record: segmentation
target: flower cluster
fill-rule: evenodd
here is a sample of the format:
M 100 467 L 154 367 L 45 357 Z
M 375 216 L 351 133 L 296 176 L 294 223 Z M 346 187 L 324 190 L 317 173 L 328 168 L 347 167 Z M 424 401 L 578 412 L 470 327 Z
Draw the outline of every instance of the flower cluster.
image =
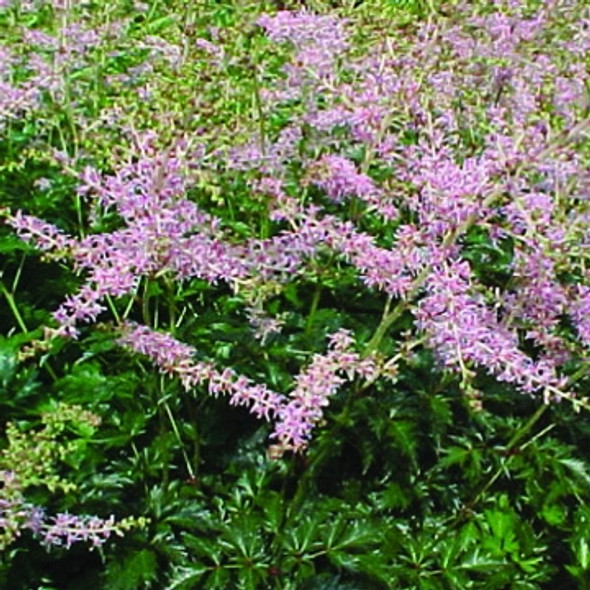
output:
M 584 90 L 589 78 L 567 40 L 548 46 L 557 22 L 573 35 L 582 9 L 553 0 L 530 18 L 512 1 L 508 7 L 467 15 L 464 23 L 421 24 L 413 46 L 385 35 L 363 53 L 348 52 L 347 21 L 302 11 L 265 15 L 256 22 L 271 41 L 290 47 L 291 54 L 272 90 L 260 79 L 260 117 L 279 113 L 282 125 L 265 135 L 263 124 L 226 154 L 211 148 L 206 160 L 182 138 L 167 149 L 157 148 L 154 134 L 134 132 L 133 156 L 120 160 L 107 175 L 88 166 L 80 175 L 79 194 L 92 203 L 93 219 L 119 222 L 116 230 L 72 238 L 51 225 L 18 212 L 8 218 L 19 234 L 53 257 L 70 258 L 85 280 L 78 292 L 68 297 L 54 315 L 63 334 L 76 335 L 78 323 L 93 321 L 106 311 L 105 298 L 126 296 L 130 306 L 141 282 L 205 280 L 210 285 L 225 283 L 242 302 L 255 334 L 262 340 L 279 330 L 278 319 L 265 315 L 265 302 L 327 260 L 354 274 L 354 287 L 383 292 L 397 308 L 382 320 L 387 328 L 407 309 L 413 316 L 412 337 L 430 344 L 442 365 L 468 382 L 481 369 L 527 393 L 565 391 L 568 361 L 582 359 L 588 345 L 587 198 L 590 174 L 578 150 L 588 129 Z M 330 400 L 346 378 L 371 376 L 376 367 L 353 350 L 352 338 L 340 332 L 326 355 L 316 355 L 287 397 L 228 369 L 197 360 L 197 350 L 147 325 L 124 324 L 119 343 L 149 357 L 164 373 L 178 377 L 186 389 L 207 384 L 209 393 L 229 395 L 230 404 L 247 405 L 255 415 L 275 422 L 274 438 L 283 449 L 304 449 Z M 260 234 L 254 227 L 246 239 L 232 230 L 231 224 L 206 212 L 195 194 L 195 167 L 246 179 L 259 201 L 267 199 L 269 223 Z M 223 47 L 200 38 L 197 46 L 218 61 L 225 55 Z M 92 46 L 95 37 L 69 31 L 83 49 Z M 163 53 L 174 68 L 180 58 L 177 48 L 163 46 Z M 52 41 L 37 33 L 27 41 L 51 49 Z M 485 276 L 488 262 L 504 279 Z M 579 42 L 588 46 L 588 34 L 578 30 Z
M 540 390 L 557 389 L 565 385 L 565 380 L 557 377 L 555 364 L 549 360 L 535 362 L 519 348 L 518 334 L 507 324 L 500 321 L 478 294 L 473 292 L 471 272 L 467 263 L 455 263 L 439 267 L 431 274 L 426 283 L 427 295 L 420 303 L 416 315 L 418 325 L 427 335 L 431 343 L 446 366 L 462 371 L 464 378 L 468 378 L 468 365 L 472 363 L 486 368 L 500 380 L 518 385 L 523 391 L 531 393 Z
M 208 393 L 214 396 L 230 394 L 230 405 L 250 406 L 250 412 L 269 421 L 283 404 L 283 396 L 270 390 L 263 385 L 257 385 L 243 375 L 238 375 L 231 369 L 218 370 L 210 363 L 197 361 L 197 351 L 192 347 L 177 340 L 168 334 L 152 330 L 145 326 L 131 324 L 124 327 L 123 332 L 118 341 L 122 345 L 135 352 L 146 356 L 164 373 L 179 378 L 185 389 L 189 390 L 208 382 Z
M 295 58 L 284 67 L 287 76 L 282 93 L 275 94 L 283 98 L 296 97 L 303 85 L 311 89 L 321 85 L 322 80 L 331 78 L 335 73 L 336 61 L 349 47 L 345 30 L 345 22 L 335 17 L 329 16 L 319 16 L 303 11 L 296 13 L 281 11 L 272 16 L 264 15 L 258 19 L 258 24 L 265 29 L 267 36 L 272 40 L 278 42 L 289 42 L 296 48 Z
M 8 223 L 13 227 L 17 234 L 22 240 L 32 244 L 38 249 L 44 252 L 47 252 L 50 258 L 57 260 L 63 259 L 69 256 L 71 247 L 73 243 L 71 239 L 60 229 L 52 224 L 48 223 L 33 216 L 25 215 L 21 211 L 17 211 L 14 216 L 8 216 Z
M 60 513 L 51 517 L 45 517 L 43 513 L 37 509 L 31 508 L 29 514 L 29 520 L 26 526 L 45 545 L 62 547 L 69 549 L 73 543 L 84 542 L 90 543 L 90 549 L 102 546 L 113 534 L 121 537 L 124 531 L 130 527 L 131 521 L 116 522 L 114 516 L 104 519 L 94 516 L 85 515 L 81 516 L 65 513 Z
M 320 422 L 324 409 L 342 384 L 357 377 L 367 381 L 374 381 L 379 375 L 380 367 L 373 357 L 362 358 L 358 353 L 353 351 L 354 339 L 349 331 L 341 330 L 331 335 L 329 351 L 326 355 L 315 355 L 310 365 L 295 378 L 296 387 L 287 397 L 269 390 L 266 386 L 255 384 L 246 376 L 237 374 L 229 367 L 220 372 L 210 363 L 196 361 L 198 352 L 193 348 L 174 339 L 171 335 L 151 330 L 145 326 L 127 325 L 119 339 L 120 344 L 137 353 L 147 356 L 165 374 L 178 377 L 183 385 L 188 390 L 208 382 L 209 395 L 230 395 L 230 405 L 249 406 L 250 412 L 269 421 L 274 420 L 275 426 L 272 438 L 277 439 L 282 450 L 300 451 L 308 445 L 313 428 Z
M 0 119 L 0 131 L 8 121 L 26 118 L 41 109 L 48 97 L 56 104 L 76 103 L 85 99 L 85 88 L 69 84 L 68 77 L 87 68 L 91 62 L 93 51 L 121 32 L 125 23 L 115 22 L 97 28 L 81 10 L 77 16 L 77 22 L 69 22 L 65 18 L 56 32 L 49 32 L 37 29 L 14 27 L 6 43 L 0 42 Z M 20 13 L 39 9 L 43 2 L 18 0 L 14 2 L 5 2 L 5 8 L 16 7 Z M 54 11 L 67 8 L 54 0 L 51 4 Z M 19 76 L 11 76 L 11 71 L 19 70 Z M 23 77 L 23 70 L 28 73 Z
M 30 531 L 44 546 L 70 548 L 72 544 L 79 542 L 89 542 L 92 548 L 102 545 L 113 534 L 122 535 L 127 529 L 144 524 L 142 519 L 125 519 L 116 521 L 113 515 L 105 519 L 95 516 L 60 513 L 53 516 L 47 514 L 45 510 L 29 502 L 25 496 L 29 488 L 45 487 L 51 492 L 60 491 L 67 494 L 75 491 L 76 486 L 59 475 L 55 464 L 65 459 L 77 449 L 76 440 L 64 440 L 63 435 L 67 425 L 81 428 L 85 431 L 93 430 L 101 423 L 98 416 L 78 406 L 59 403 L 42 415 L 43 428 L 31 431 L 21 431 L 12 423 L 6 424 L 6 435 L 9 445 L 0 452 L 0 549 L 4 549 L 19 538 L 24 531 Z
M 311 364 L 295 378 L 296 386 L 289 396 L 290 400 L 277 411 L 278 418 L 272 437 L 278 441 L 277 447 L 283 450 L 300 450 L 308 445 L 313 427 L 321 421 L 325 409 L 329 404 L 329 400 L 347 380 L 352 380 L 357 376 L 369 381 L 374 380 L 378 375 L 379 369 L 373 357 L 361 358 L 359 354 L 353 351 L 354 339 L 349 331 L 341 330 L 331 335 L 329 350 L 325 355 L 314 354 Z
M 22 535 L 22 531 L 29 531 L 46 547 L 61 547 L 68 549 L 74 544 L 80 542 L 90 543 L 90 550 L 101 546 L 113 535 L 122 536 L 125 531 L 135 526 L 139 526 L 143 521 L 128 519 L 116 521 L 113 515 L 106 519 L 95 516 L 84 515 L 80 516 L 67 513 L 59 513 L 54 516 L 48 516 L 43 509 L 28 503 L 21 497 L 9 499 L 0 497 L 0 548 L 4 549 Z M 5 483 L 10 474 L 6 473 L 0 473 L 0 482 Z
M 378 192 L 378 190 L 371 178 L 366 175 L 358 173 L 354 164 L 349 160 L 340 156 L 330 155 L 324 157 L 314 164 L 313 169 L 309 171 L 312 182 L 325 191 L 328 196 L 337 203 L 347 197 L 354 196 L 369 199 L 373 195 Z

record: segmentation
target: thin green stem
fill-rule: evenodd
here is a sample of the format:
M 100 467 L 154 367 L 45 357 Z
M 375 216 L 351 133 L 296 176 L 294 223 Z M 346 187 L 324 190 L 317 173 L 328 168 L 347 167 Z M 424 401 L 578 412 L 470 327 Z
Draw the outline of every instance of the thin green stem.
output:
M 20 330 L 25 334 L 29 332 L 29 330 L 18 308 L 13 293 L 9 292 L 4 283 L 0 279 L 0 289 L 4 296 Z M 51 377 L 55 382 L 57 379 L 57 375 L 49 363 L 46 361 L 41 363 L 41 366 L 44 366 Z
M 519 442 L 527 435 L 549 407 L 543 403 L 535 412 L 523 426 L 516 431 L 507 444 L 504 451 L 506 453 L 514 449 Z M 506 465 L 513 457 L 509 456 L 504 464 L 499 467 L 482 486 L 471 501 L 466 505 L 470 510 L 478 503 L 487 490 L 491 487 L 504 471 Z M 546 433 L 550 429 L 545 429 L 533 438 L 529 443 Z
M 538 421 L 545 412 L 549 406 L 544 404 L 540 406 L 524 425 L 517 431 L 509 441 L 507 445 L 506 450 L 510 450 L 514 448 L 519 441 L 527 434 Z
M 376 351 L 379 347 L 382 340 L 390 327 L 405 310 L 407 306 L 405 301 L 400 301 L 392 312 L 389 311 L 392 299 L 389 296 L 385 305 L 381 320 L 372 337 L 365 347 L 364 356 L 367 356 Z
M 253 64 L 253 69 L 254 106 L 256 111 L 257 120 L 259 128 L 260 142 L 260 149 L 263 156 L 266 155 L 266 136 L 264 115 L 262 105 L 262 101 L 260 89 L 260 86 L 256 64 Z
M 195 473 L 183 443 L 176 421 L 168 403 L 167 402 L 164 396 L 159 403 L 163 406 L 172 427 L 172 429 L 176 438 L 182 455 L 190 478 L 193 479 L 195 478 Z
M 149 281 L 147 278 L 144 283 L 142 296 L 141 300 L 142 310 L 142 316 L 144 324 L 148 326 L 152 326 L 152 320 L 150 311 L 149 306 L 149 297 L 148 295 Z
M 306 323 L 305 330 L 305 335 L 308 336 L 310 335 L 315 317 L 319 304 L 322 289 L 320 284 L 317 284 L 313 295 L 311 304 Z
M 575 373 L 568 378 L 568 384 L 572 385 L 574 383 L 578 381 L 584 377 L 590 370 L 590 362 L 585 362 Z
M 17 289 L 21 277 L 22 271 L 24 267 L 25 259 L 26 255 L 25 257 L 24 253 L 21 257 L 21 259 L 13 280 L 11 290 L 12 293 L 15 293 Z
M 155 0 L 157 1 L 154 1 L 150 8 L 150 10 L 147 16 L 146 15 L 145 23 L 147 24 L 153 17 L 155 13 L 159 3 L 160 3 L 159 0 Z
M 113 300 L 111 296 L 107 294 L 105 297 L 108 306 L 115 319 L 117 325 L 121 325 L 122 323 L 121 317 L 117 310 Z
M 20 329 L 23 333 L 27 333 L 29 331 L 19 310 L 15 300 L 13 294 L 9 292 L 1 279 L 0 281 L 0 288 L 17 323 Z

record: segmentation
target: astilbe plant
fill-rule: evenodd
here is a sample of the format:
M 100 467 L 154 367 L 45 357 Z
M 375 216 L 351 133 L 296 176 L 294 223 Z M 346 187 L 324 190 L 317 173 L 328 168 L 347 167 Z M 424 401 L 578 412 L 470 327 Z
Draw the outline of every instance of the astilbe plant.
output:
M 0 124 L 3 129 L 13 121 L 30 119 L 43 111 L 48 103 L 70 110 L 84 100 L 84 84 L 74 85 L 70 83 L 70 77 L 84 70 L 93 62 L 92 54 L 108 39 L 118 34 L 125 23 L 119 22 L 97 28 L 89 20 L 87 14 L 77 14 L 74 21 L 66 5 L 58 2 L 47 8 L 55 13 L 56 30 L 51 31 L 14 26 L 10 29 L 11 41 L 1 47 L 4 57 L 0 80 L 3 90 L 0 106 Z M 8 20 L 22 13 L 32 12 L 41 7 L 31 3 L 13 2 L 4 7 Z
M 204 143 L 181 129 L 171 142 L 126 124 L 130 148 L 108 170 L 64 156 L 69 172 L 78 171 L 78 196 L 87 206 L 89 222 L 78 237 L 23 211 L 4 211 L 7 222 L 21 238 L 37 246 L 48 260 L 72 264 L 82 283 L 55 311 L 46 337 L 84 338 L 90 325 L 112 320 L 108 332 L 125 349 L 148 358 L 162 374 L 178 379 L 184 390 L 226 395 L 231 405 L 246 406 L 253 415 L 271 423 L 270 456 L 278 459 L 289 451 L 301 455 L 330 420 L 329 405 L 348 384 L 369 393 L 373 385 L 396 380 L 416 350 L 431 350 L 442 373 L 454 377 L 475 411 L 486 407 L 485 384 L 492 379 L 546 403 L 566 401 L 578 409 L 589 406 L 580 385 L 588 366 L 590 288 L 587 267 L 589 231 L 587 148 L 587 72 L 580 64 L 580 53 L 590 45 L 588 30 L 577 25 L 589 16 L 583 4 L 552 2 L 531 14 L 523 2 L 496 3 L 484 11 L 459 6 L 460 19 L 430 21 L 418 26 L 413 45 L 386 36 L 358 51 L 352 23 L 330 15 L 283 11 L 258 18 L 258 32 L 290 54 L 277 78 L 256 81 L 257 120 L 243 146 Z M 210 357 L 191 341 L 191 330 L 183 329 L 193 308 L 170 305 L 163 321 L 150 305 L 149 290 L 155 287 L 169 294 L 198 285 L 203 289 L 226 289 L 241 308 L 262 348 L 292 325 L 273 303 L 287 300 L 292 285 L 309 285 L 310 277 L 386 303 L 372 333 L 341 324 L 329 329 L 327 351 L 307 350 L 289 386 L 265 384 L 255 366 L 247 375 Z M 250 214 L 244 201 L 234 203 L 247 222 L 245 229 L 211 205 L 198 183 L 205 173 L 238 182 L 263 212 L 261 220 Z M 222 45 L 201 38 L 196 46 L 218 71 L 229 59 Z M 17 527 L 29 528 L 30 509 L 8 504 Z M 180 67 L 179 48 L 163 46 L 171 67 Z M 84 529 L 62 517 L 61 524 L 73 531 Z M 85 520 L 88 531 L 102 529 Z
M 117 521 L 113 515 L 105 519 L 94 516 L 63 513 L 48 515 L 46 510 L 27 501 L 26 496 L 28 488 L 46 487 L 52 493 L 59 491 L 67 495 L 75 491 L 76 486 L 59 475 L 59 464 L 67 461 L 85 442 L 84 437 L 72 438 L 64 435 L 70 423 L 88 438 L 100 424 L 99 417 L 79 407 L 58 404 L 42 416 L 42 428 L 36 431 L 22 431 L 14 424 L 8 423 L 6 430 L 8 445 L 0 454 L 0 481 L 2 492 L 0 500 L 0 547 L 4 550 L 24 532 L 28 531 L 45 546 L 70 548 L 73 544 L 81 541 L 89 542 L 92 549 L 101 545 L 113 534 L 120 535 L 125 531 L 143 524 L 142 519 L 129 518 Z
M 79 323 L 96 321 L 108 299 L 136 293 L 142 280 L 226 282 L 237 294 L 262 291 L 266 283 L 283 285 L 309 272 L 310 265 L 331 253 L 352 267 L 365 287 L 381 290 L 395 302 L 363 354 L 375 353 L 386 329 L 406 310 L 414 316 L 417 339 L 423 334 L 445 368 L 458 371 L 466 386 L 480 367 L 529 394 L 542 393 L 546 401 L 566 398 L 581 406 L 562 369 L 564 363 L 585 358 L 587 325 L 583 310 L 589 303 L 583 262 L 579 272 L 571 272 L 587 246 L 587 206 L 584 194 L 588 174 L 575 151 L 587 128 L 583 107 L 574 100 L 556 110 L 545 106 L 558 101 L 563 89 L 545 87 L 539 62 L 527 59 L 552 30 L 556 13 L 572 22 L 572 14 L 562 14 L 556 5 L 554 14 L 543 12 L 528 20 L 516 13 L 511 19 L 523 23 L 520 29 L 491 17 L 473 17 L 465 22 L 492 39 L 488 45 L 472 41 L 458 25 L 441 31 L 426 24 L 417 36 L 422 40 L 409 55 L 400 56 L 385 42 L 367 54 L 337 61 L 348 49 L 343 23 L 303 12 L 261 17 L 259 24 L 273 41 L 291 43 L 297 50 L 278 91 L 265 94 L 266 111 L 286 100 L 304 100 L 306 117 L 291 120 L 278 136 L 281 143 L 287 128 L 292 144 L 289 159 L 298 150 L 302 155 L 299 195 L 295 191 L 289 160 L 278 155 L 271 140 L 259 159 L 248 157 L 253 171 L 273 176 L 268 203 L 269 217 L 290 224 L 266 239 L 237 240 L 219 219 L 205 212 L 186 196 L 191 184 L 192 155 L 182 140 L 167 151 L 159 151 L 148 134 L 138 138 L 133 161 L 106 176 L 89 167 L 81 173 L 79 193 L 92 199 L 95 216 L 113 209 L 124 224 L 120 229 L 76 239 L 39 220 L 18 212 L 7 219 L 22 238 L 36 243 L 52 257 L 69 258 L 86 279 L 79 292 L 68 297 L 54 315 L 60 335 L 77 336 Z M 309 383 L 305 397 L 286 404 L 283 396 L 232 374 L 229 368 L 218 374 L 205 365 L 191 365 L 192 351 L 167 336 L 168 357 L 153 358 L 163 371 L 179 374 L 190 387 L 212 378 L 211 392 L 233 391 L 232 403 L 251 402 L 255 414 L 278 418 L 280 432 L 286 422 L 301 420 L 301 434 L 279 434 L 295 449 L 303 447 L 334 386 L 327 382 Z M 471 266 L 469 236 L 475 229 L 493 249 L 512 248 L 508 282 L 499 288 L 476 277 Z M 543 56 L 554 72 L 552 80 L 564 80 L 576 67 L 566 58 L 564 42 L 555 55 Z M 150 356 L 147 327 L 127 329 L 123 342 Z M 498 39 L 503 39 L 502 58 L 511 74 L 493 81 Z M 330 153 L 330 131 L 336 126 L 345 129 L 338 153 Z M 358 371 L 337 356 L 329 373 Z M 460 110 L 449 103 L 448 84 L 461 101 Z M 317 203 L 304 204 L 302 196 L 319 191 Z M 388 245 L 379 245 L 385 228 L 390 236 Z M 380 183 L 370 177 L 385 165 Z M 421 59 L 435 44 L 438 49 L 425 62 Z M 296 380 L 316 379 L 311 369 Z M 133 345 L 132 334 L 141 334 L 142 344 Z M 333 203 L 328 214 L 321 192 Z M 280 184 L 289 182 L 291 197 Z M 570 89 L 579 95 L 579 83 Z M 410 131 L 416 141 L 404 139 Z M 468 129 L 472 143 L 463 138 Z

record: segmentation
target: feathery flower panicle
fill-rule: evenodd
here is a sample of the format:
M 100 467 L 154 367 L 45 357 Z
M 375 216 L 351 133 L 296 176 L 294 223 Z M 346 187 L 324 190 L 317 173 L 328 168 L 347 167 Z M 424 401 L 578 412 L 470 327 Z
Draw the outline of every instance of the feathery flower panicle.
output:
M 181 343 L 168 334 L 157 332 L 143 326 L 128 324 L 118 342 L 125 347 L 148 357 L 167 375 L 179 377 L 186 389 L 201 385 L 207 381 L 209 395 L 230 395 L 230 405 L 249 406 L 251 414 L 269 421 L 275 419 L 275 428 L 272 437 L 278 440 L 283 450 L 302 450 L 308 444 L 313 428 L 320 421 L 329 400 L 346 380 L 342 373 L 350 380 L 358 376 L 370 381 L 378 377 L 378 367 L 372 357 L 363 358 L 351 349 L 355 342 L 348 331 L 341 330 L 330 337 L 330 350 L 325 356 L 315 355 L 311 364 L 296 377 L 296 389 L 290 393 L 289 399 L 268 389 L 265 385 L 254 384 L 245 375 L 237 375 L 230 367 L 218 372 L 211 364 L 195 361 L 196 349 Z
M 200 277 L 212 283 L 222 280 L 231 282 L 245 274 L 252 265 L 242 260 L 245 249 L 233 246 L 219 238 L 218 221 L 202 211 L 185 197 L 186 183 L 180 154 L 158 155 L 152 144 L 152 136 L 140 138 L 139 148 L 143 153 L 143 158 L 124 166 L 113 175 L 103 177 L 88 166 L 82 173 L 79 193 L 94 202 L 99 208 L 115 208 L 126 227 L 109 233 L 95 234 L 78 240 L 68 237 L 56 228 L 31 216 L 17 213 L 8 220 L 24 239 L 35 242 L 41 248 L 63 257 L 63 251 L 73 259 L 77 272 L 86 273 L 86 281 L 77 294 L 69 296 L 53 316 L 63 328 L 63 334 L 77 335 L 76 324 L 95 320 L 104 309 L 100 301 L 107 296 L 120 296 L 134 292 L 142 276 L 170 273 L 178 279 Z
M 575 325 L 580 339 L 588 349 L 590 346 L 590 286 L 578 285 L 577 288 L 572 288 L 573 296 L 568 308 L 568 312 L 571 316 Z
M 141 48 L 150 50 L 150 56 L 151 60 L 157 60 L 161 59 L 174 69 L 179 69 L 183 62 L 183 53 L 181 45 L 176 45 L 159 36 L 152 35 L 144 38 L 141 44 Z
M 326 192 L 329 198 L 336 202 L 340 202 L 347 197 L 355 196 L 369 200 L 379 192 L 372 179 L 365 175 L 357 172 L 355 164 L 346 158 L 333 155 L 328 155 L 323 157 L 317 162 L 313 164 L 309 172 L 311 181 Z
M 337 60 L 349 47 L 346 30 L 346 21 L 333 16 L 321 16 L 302 11 L 295 13 L 287 11 L 280 11 L 272 16 L 263 14 L 256 23 L 263 28 L 270 39 L 277 42 L 289 42 L 296 50 L 296 58 L 283 67 L 286 77 L 279 88 L 267 95 L 277 100 L 287 100 L 300 97 L 302 88 L 307 88 L 311 94 L 323 87 L 324 82 L 335 77 Z
M 559 366 L 571 358 L 570 346 L 564 336 L 561 327 L 563 317 L 569 315 L 573 319 L 576 307 L 572 297 L 572 290 L 559 281 L 560 269 L 575 265 L 575 257 L 585 247 L 579 237 L 587 232 L 587 223 L 580 216 L 566 228 L 554 197 L 546 192 L 526 192 L 526 187 L 515 187 L 511 192 L 511 202 L 501 209 L 506 221 L 503 228 L 507 235 L 518 239 L 512 262 L 512 287 L 502 296 L 502 306 L 510 316 L 518 318 L 520 327 L 525 331 L 525 338 L 533 341 L 542 351 L 542 358 L 550 359 Z M 547 166 L 541 165 L 538 170 L 548 170 Z
M 17 234 L 22 240 L 34 245 L 40 250 L 47 253 L 48 256 L 56 260 L 61 260 L 68 257 L 75 242 L 60 229 L 54 225 L 46 222 L 36 217 L 24 214 L 22 211 L 18 211 L 13 215 L 7 215 L 7 223 L 15 230 Z
M 236 374 L 233 369 L 227 368 L 220 372 L 209 363 L 196 361 L 197 351 L 192 347 L 180 342 L 170 335 L 152 330 L 146 326 L 129 324 L 124 327 L 122 335 L 118 339 L 119 344 L 133 351 L 146 356 L 165 374 L 178 377 L 186 390 L 208 383 L 208 391 L 210 395 L 230 395 L 230 405 L 246 405 L 254 415 L 270 420 L 284 403 L 283 396 L 270 390 L 263 385 L 257 385 L 245 376 Z
M 412 284 L 412 274 L 418 270 L 413 264 L 419 260 L 407 258 L 408 250 L 403 248 L 397 249 L 389 249 L 377 246 L 373 236 L 358 231 L 352 222 L 343 222 L 336 218 L 327 215 L 318 225 L 326 226 L 325 244 L 334 251 L 341 254 L 345 260 L 358 270 L 361 280 L 367 287 L 381 290 L 398 298 L 403 298 L 410 289 Z
M 485 219 L 491 211 L 483 206 L 483 202 L 493 185 L 490 173 L 490 165 L 485 158 L 467 158 L 460 166 L 450 158 L 448 154 L 438 152 L 431 155 L 423 154 L 416 163 L 411 164 L 421 171 L 412 175 L 412 182 L 420 188 L 419 199 L 416 207 L 420 217 L 420 226 L 431 239 L 439 238 L 457 229 L 470 219 Z
M 259 136 L 244 144 L 233 148 L 229 151 L 227 162 L 233 169 L 243 171 L 258 170 L 265 175 L 283 175 L 287 165 L 298 157 L 299 145 L 303 136 L 300 125 L 292 125 L 284 128 L 279 134 L 276 140 L 269 145 L 264 147 Z
M 272 41 L 279 42 L 287 41 L 299 48 L 309 46 L 323 46 L 327 52 L 331 51 L 336 53 L 344 51 L 348 48 L 347 36 L 345 30 L 346 21 L 334 16 L 319 16 L 303 10 L 296 13 L 288 11 L 280 11 L 273 15 L 264 14 L 258 19 L 257 24 L 265 29 L 266 34 Z
M 195 41 L 196 48 L 197 47 L 206 53 L 212 58 L 211 62 L 217 67 L 222 67 L 225 57 L 225 52 L 223 47 L 219 46 L 204 38 L 200 38 Z
M 59 326 L 58 330 L 53 334 L 75 339 L 79 336 L 79 331 L 75 325 L 86 322 L 95 321 L 101 313 L 105 311 L 106 307 L 98 302 L 100 295 L 93 289 L 87 285 L 81 288 L 79 292 L 73 295 L 68 295 L 58 309 L 52 314 Z
M 367 379 L 374 378 L 378 371 L 376 364 L 371 357 L 363 358 L 351 349 L 355 341 L 347 330 L 341 330 L 330 336 L 329 350 L 326 355 L 315 354 L 309 366 L 296 377 L 296 387 L 290 394 L 290 400 L 279 409 L 272 438 L 278 441 L 277 449 L 299 451 L 307 448 L 313 428 L 322 420 L 325 407 L 329 405 L 329 400 L 347 380 L 353 380 L 357 375 Z
M 68 549 L 77 542 L 87 542 L 91 543 L 91 549 L 102 546 L 110 537 L 114 533 L 119 536 L 123 534 L 112 515 L 107 519 L 87 515 L 81 516 L 65 513 L 61 513 L 44 519 L 32 509 L 29 527 L 41 540 L 44 545 L 62 547 Z
M 567 312 L 568 300 L 565 287 L 560 284 L 556 276 L 553 262 L 550 257 L 544 254 L 542 248 L 538 247 L 527 252 L 519 251 L 513 264 L 513 280 L 515 285 L 512 292 L 506 294 L 504 304 L 509 313 L 519 318 L 523 325 L 530 325 L 526 338 L 534 338 L 540 345 L 545 336 L 549 336 L 553 329 L 558 325 L 560 317 Z
M 322 132 L 329 135 L 335 128 L 348 126 L 351 119 L 350 109 L 342 105 L 336 105 L 332 107 L 320 109 L 316 108 L 312 108 L 302 115 L 302 122 L 312 128 L 317 132 Z
M 473 364 L 486 369 L 499 380 L 512 383 L 525 392 L 531 393 L 548 388 L 558 388 L 564 385 L 564 380 L 557 376 L 555 365 L 548 361 L 535 362 L 520 350 L 518 334 L 515 330 L 499 321 L 493 311 L 486 306 L 481 297 L 472 292 L 472 275 L 468 264 L 464 262 L 453 262 L 439 267 L 426 279 L 427 296 L 421 300 L 415 313 L 418 327 L 425 332 L 433 348 L 446 366 L 453 369 L 468 370 L 467 364 Z
M 90 543 L 90 550 L 101 546 L 114 534 L 121 537 L 124 532 L 135 526 L 142 526 L 143 519 L 124 519 L 117 522 L 113 515 L 105 519 L 96 516 L 61 513 L 51 516 L 47 515 L 45 510 L 26 501 L 22 493 L 20 482 L 12 471 L 0 471 L 0 481 L 2 485 L 3 495 L 0 499 L 0 548 L 3 549 L 20 537 L 23 531 L 29 531 L 46 547 L 62 547 L 68 549 L 74 544 L 80 542 Z

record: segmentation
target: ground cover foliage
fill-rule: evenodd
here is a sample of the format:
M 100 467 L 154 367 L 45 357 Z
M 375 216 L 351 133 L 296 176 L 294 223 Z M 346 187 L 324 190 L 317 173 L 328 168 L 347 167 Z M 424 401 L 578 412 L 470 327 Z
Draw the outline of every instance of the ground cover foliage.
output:
M 21 589 L 383 589 L 590 588 L 588 357 L 590 340 L 589 227 L 589 84 L 590 14 L 583 1 L 434 2 L 381 0 L 359 2 L 135 1 L 89 2 L 2 0 L 0 4 L 0 189 L 1 321 L 0 588 Z

